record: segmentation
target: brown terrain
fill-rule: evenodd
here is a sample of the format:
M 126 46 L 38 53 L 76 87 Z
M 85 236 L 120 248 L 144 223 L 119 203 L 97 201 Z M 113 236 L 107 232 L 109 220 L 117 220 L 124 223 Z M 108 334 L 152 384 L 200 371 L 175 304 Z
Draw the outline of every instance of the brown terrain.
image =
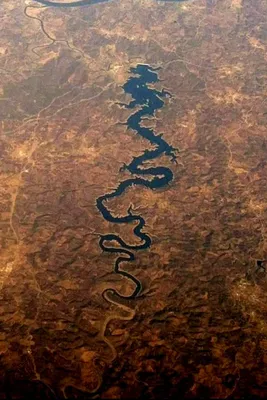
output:
M 257 268 L 257 261 L 267 258 L 267 32 L 267 2 L 263 0 L 196 0 L 180 3 L 149 0 L 117 0 L 83 7 L 67 8 L 44 7 L 34 1 L 2 0 L 0 11 L 1 30 L 0 61 L 1 124 L 0 129 L 0 213 L 1 257 L 0 272 L 0 399 L 107 399 L 218 398 L 267 398 L 267 284 L 264 263 Z M 157 113 L 155 119 L 143 122 L 162 135 L 168 143 L 180 149 L 177 166 L 164 156 L 150 163 L 151 166 L 164 165 L 173 171 L 174 179 L 168 187 L 155 191 L 138 186 L 110 202 L 109 207 L 116 215 L 126 215 L 130 203 L 146 220 L 146 231 L 153 240 L 151 249 L 136 252 L 136 261 L 124 267 L 142 282 L 143 292 L 136 299 L 106 302 L 102 295 L 105 289 L 112 288 L 127 296 L 133 291 L 132 281 L 112 271 L 116 256 L 101 252 L 98 234 L 115 233 L 134 243 L 133 226 L 107 223 L 95 205 L 97 197 L 109 192 L 130 176 L 129 172 L 120 172 L 120 167 L 153 146 L 122 124 L 133 111 L 121 108 L 117 103 L 131 101 L 121 88 L 130 76 L 129 69 L 139 63 L 160 67 L 157 89 L 166 88 L 173 95 Z

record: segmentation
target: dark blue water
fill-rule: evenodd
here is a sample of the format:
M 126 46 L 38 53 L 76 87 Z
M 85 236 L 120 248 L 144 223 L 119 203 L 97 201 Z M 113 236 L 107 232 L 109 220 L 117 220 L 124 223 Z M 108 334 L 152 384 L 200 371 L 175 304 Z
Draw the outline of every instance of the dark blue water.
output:
M 108 0 L 80 0 L 66 3 L 62 2 L 57 2 L 46 0 L 34 0 L 34 1 L 42 4 L 47 6 L 62 7 L 71 7 L 84 6 L 110 1 Z
M 131 206 L 128 210 L 127 215 L 121 216 L 114 216 L 107 207 L 106 201 L 121 196 L 125 191 L 133 186 L 142 186 L 154 190 L 165 187 L 173 180 L 173 173 L 169 168 L 162 166 L 145 168 L 145 162 L 155 159 L 164 154 L 170 157 L 174 163 L 176 160 L 175 149 L 166 142 L 160 134 L 156 134 L 151 128 L 142 127 L 141 124 L 143 117 L 151 117 L 155 116 L 155 111 L 163 107 L 164 103 L 163 99 L 171 95 L 165 90 L 159 91 L 150 86 L 158 80 L 157 70 L 147 65 L 137 65 L 136 69 L 131 67 L 130 72 L 134 75 L 124 84 L 123 88 L 125 92 L 131 95 L 133 100 L 128 104 L 123 104 L 122 106 L 132 110 L 136 107 L 141 108 L 130 116 L 126 122 L 127 127 L 143 138 L 148 140 L 155 148 L 152 150 L 145 150 L 143 154 L 133 158 L 130 164 L 122 166 L 121 170 L 128 170 L 134 177 L 121 182 L 113 192 L 105 194 L 96 200 L 96 204 L 99 211 L 108 222 L 119 224 L 127 224 L 132 223 L 137 226 L 132 230 L 134 234 L 139 240 L 139 244 L 135 245 L 129 245 L 117 235 L 111 233 L 106 235 L 101 236 L 99 243 L 102 250 L 109 253 L 119 253 L 120 255 L 115 262 L 114 269 L 115 273 L 121 274 L 131 280 L 136 286 L 134 292 L 129 296 L 123 296 L 113 290 L 119 296 L 125 298 L 134 298 L 141 292 L 142 286 L 138 279 L 119 267 L 122 263 L 135 261 L 135 257 L 133 251 L 146 249 L 150 247 L 151 243 L 151 239 L 145 231 L 145 220 L 141 215 L 133 213 Z M 113 247 L 116 242 L 117 246 Z
M 98 3 L 107 2 L 111 0 L 80 0 L 66 3 L 62 2 L 51 1 L 47 0 L 34 0 L 34 1 L 42 4 L 47 6 L 62 7 L 70 7 L 85 6 L 94 4 Z M 182 2 L 187 0 L 161 0 L 159 1 L 178 2 Z

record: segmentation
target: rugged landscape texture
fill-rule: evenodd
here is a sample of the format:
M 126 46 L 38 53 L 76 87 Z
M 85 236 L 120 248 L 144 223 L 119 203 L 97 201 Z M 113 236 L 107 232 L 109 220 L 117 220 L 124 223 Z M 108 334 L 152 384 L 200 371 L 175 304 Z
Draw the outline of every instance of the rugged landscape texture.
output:
M 179 3 L 150 0 L 119 0 L 71 9 L 44 7 L 35 2 L 20 0 L 2 0 L 0 10 L 1 32 L 0 57 L 0 179 L 0 246 L 0 399 L 45 399 L 134 398 L 159 399 L 177 396 L 188 398 L 239 398 L 248 395 L 258 398 L 267 398 L 267 281 L 264 267 L 257 267 L 257 260 L 265 260 L 267 251 L 267 105 L 266 101 L 267 85 L 267 4 L 265 0 L 196 0 Z M 129 175 L 119 169 L 151 146 L 122 124 L 132 111 L 120 107 L 118 103 L 131 101 L 121 88 L 129 77 L 129 69 L 139 63 L 160 67 L 158 89 L 166 88 L 173 96 L 157 114 L 157 119 L 144 121 L 175 147 L 180 149 L 177 166 L 164 156 L 156 162 L 172 169 L 175 179 L 167 189 L 156 191 L 135 187 L 109 205 L 119 215 L 125 214 L 131 203 L 147 220 L 146 231 L 153 240 L 150 250 L 138 251 L 136 263 L 127 266 L 128 270 L 142 282 L 143 292 L 139 298 L 110 304 L 101 297 L 104 289 L 112 287 L 126 295 L 133 290 L 129 280 L 113 272 L 114 256 L 102 253 L 98 245 L 99 235 L 113 232 L 132 242 L 132 226 L 108 224 L 97 211 L 95 199 L 110 191 Z

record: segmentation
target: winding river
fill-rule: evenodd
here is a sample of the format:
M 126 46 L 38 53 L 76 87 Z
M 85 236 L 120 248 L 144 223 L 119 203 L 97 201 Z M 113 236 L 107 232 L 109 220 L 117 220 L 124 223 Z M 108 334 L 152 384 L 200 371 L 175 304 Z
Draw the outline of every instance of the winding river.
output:
M 62 2 L 46 0 L 33 0 L 46 6 L 61 7 L 71 7 L 86 6 L 95 4 L 99 3 L 108 2 L 111 0 L 80 0 L 68 2 Z M 182 2 L 187 0 L 156 0 L 159 1 L 178 2 Z
M 130 94 L 133 100 L 128 104 L 123 104 L 124 107 L 131 109 L 138 107 L 137 111 L 130 115 L 126 122 L 127 127 L 143 138 L 147 140 L 154 146 L 154 150 L 146 150 L 139 157 L 134 157 L 128 165 L 124 165 L 120 170 L 127 170 L 135 176 L 129 179 L 122 181 L 114 191 L 99 197 L 96 201 L 97 208 L 107 221 L 118 224 L 134 224 L 133 234 L 139 239 L 140 244 L 134 245 L 127 244 L 120 236 L 111 233 L 101 236 L 99 243 L 102 250 L 106 252 L 119 254 L 114 266 L 114 271 L 134 282 L 135 288 L 129 296 L 124 296 L 112 289 L 107 289 L 104 293 L 111 292 L 122 298 L 134 298 L 140 294 L 142 286 L 139 280 L 135 277 L 121 268 L 121 264 L 127 262 L 132 262 L 136 259 L 133 251 L 146 249 L 150 247 L 151 243 L 151 239 L 148 234 L 144 232 L 145 224 L 144 218 L 140 215 L 134 213 L 130 207 L 126 216 L 114 216 L 106 205 L 106 201 L 120 196 L 129 188 L 133 186 L 143 186 L 153 190 L 165 187 L 173 180 L 173 172 L 168 168 L 163 166 L 151 167 L 146 168 L 145 163 L 165 154 L 170 157 L 173 162 L 176 162 L 175 149 L 166 142 L 160 134 L 157 135 L 152 128 L 142 126 L 142 121 L 144 117 L 155 117 L 155 111 L 163 107 L 164 103 L 163 98 L 170 97 L 170 94 L 166 90 L 158 91 L 150 86 L 158 80 L 157 70 L 147 65 L 138 64 L 135 68 L 131 68 L 130 71 L 133 75 L 123 86 L 125 93 Z

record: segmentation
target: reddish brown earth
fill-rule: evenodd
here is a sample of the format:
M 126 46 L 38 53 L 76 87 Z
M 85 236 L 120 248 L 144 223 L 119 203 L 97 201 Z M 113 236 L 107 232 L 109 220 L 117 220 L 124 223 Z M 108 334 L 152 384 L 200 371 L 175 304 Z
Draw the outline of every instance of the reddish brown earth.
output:
M 256 268 L 256 260 L 264 260 L 267 252 L 267 105 L 266 101 L 267 85 L 267 4 L 265 0 L 195 0 L 182 3 L 160 2 L 153 0 L 120 0 L 74 9 L 44 8 L 33 2 L 1 0 L 0 81 L 1 85 L 0 166 L 1 257 L 0 270 L 0 399 L 81 399 L 178 398 L 240 398 L 246 395 L 267 398 L 267 284 L 264 268 Z M 146 230 L 153 240 L 151 249 L 137 252 L 135 264 L 127 265 L 128 270 L 142 282 L 143 292 L 139 298 L 112 304 L 102 298 L 103 290 L 112 287 L 126 295 L 134 289 L 129 280 L 113 272 L 113 257 L 100 251 L 97 235 L 113 232 L 133 242 L 132 226 L 107 224 L 96 208 L 95 200 L 130 176 L 119 169 L 150 146 L 147 142 L 117 123 L 125 121 L 132 111 L 120 108 L 117 103 L 130 101 L 121 87 L 129 77 L 129 68 L 139 63 L 160 66 L 158 88 L 166 87 L 173 95 L 149 124 L 171 144 L 180 149 L 177 166 L 165 156 L 150 165 L 165 165 L 173 170 L 175 178 L 170 186 L 157 192 L 140 187 L 133 188 L 109 205 L 119 215 L 124 215 L 131 203 L 147 220 Z

